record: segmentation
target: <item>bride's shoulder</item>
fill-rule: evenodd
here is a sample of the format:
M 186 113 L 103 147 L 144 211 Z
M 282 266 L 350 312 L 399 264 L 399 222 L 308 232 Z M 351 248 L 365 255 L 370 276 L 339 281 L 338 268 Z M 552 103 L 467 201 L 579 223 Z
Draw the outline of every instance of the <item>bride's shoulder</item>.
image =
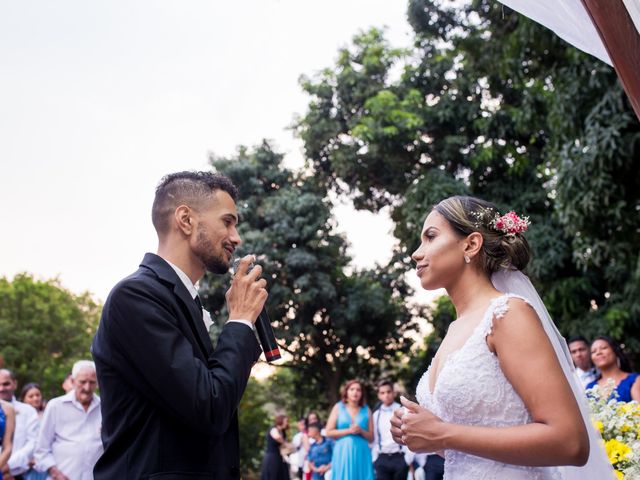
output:
M 493 329 L 509 330 L 514 329 L 538 330 L 541 326 L 540 320 L 535 310 L 526 299 L 513 295 L 505 295 L 499 298 L 496 307 L 493 312 Z
M 510 313 L 519 315 L 533 312 L 535 316 L 535 311 L 526 299 L 517 295 L 509 294 L 504 294 L 499 297 L 493 299 L 491 307 L 491 313 L 494 318 L 502 318 Z
M 525 298 L 518 295 L 510 294 L 505 295 L 507 304 L 508 304 L 509 308 L 518 311 L 524 311 L 522 310 L 530 311 L 534 311 L 534 310 L 530 303 Z

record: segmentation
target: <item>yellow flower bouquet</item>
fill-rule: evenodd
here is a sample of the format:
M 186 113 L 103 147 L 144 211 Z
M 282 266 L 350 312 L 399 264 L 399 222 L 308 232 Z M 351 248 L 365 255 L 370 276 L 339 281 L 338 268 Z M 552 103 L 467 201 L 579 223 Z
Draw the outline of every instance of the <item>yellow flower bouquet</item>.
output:
M 615 384 L 611 381 L 604 388 L 596 386 L 587 391 L 594 425 L 602 435 L 606 452 L 610 461 L 614 467 L 617 478 L 622 479 L 640 479 L 640 405 L 636 402 L 622 402 L 615 400 Z

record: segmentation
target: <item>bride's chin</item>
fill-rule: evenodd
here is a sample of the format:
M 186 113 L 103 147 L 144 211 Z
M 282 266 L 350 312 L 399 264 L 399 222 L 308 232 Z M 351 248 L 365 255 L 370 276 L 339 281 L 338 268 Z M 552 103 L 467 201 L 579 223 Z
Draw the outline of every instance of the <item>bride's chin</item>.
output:
M 436 285 L 435 282 L 425 280 L 421 279 L 421 285 L 424 290 L 430 291 L 437 290 L 442 287 L 440 285 Z

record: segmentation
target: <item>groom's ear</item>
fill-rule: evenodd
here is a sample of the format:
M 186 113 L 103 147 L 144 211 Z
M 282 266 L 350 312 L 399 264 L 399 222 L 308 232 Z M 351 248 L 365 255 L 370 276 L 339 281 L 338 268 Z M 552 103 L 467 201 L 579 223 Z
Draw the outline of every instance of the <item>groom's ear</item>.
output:
M 483 238 L 481 233 L 477 232 L 473 232 L 467 236 L 466 241 L 464 247 L 464 254 L 472 258 L 479 254 L 483 244 Z

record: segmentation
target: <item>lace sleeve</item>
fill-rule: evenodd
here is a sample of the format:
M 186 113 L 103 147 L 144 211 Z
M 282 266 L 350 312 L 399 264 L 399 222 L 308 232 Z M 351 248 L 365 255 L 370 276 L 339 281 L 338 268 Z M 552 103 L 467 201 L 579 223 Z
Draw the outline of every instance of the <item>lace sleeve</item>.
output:
M 484 319 L 485 324 L 484 335 L 485 337 L 492 334 L 494 319 L 500 319 L 504 317 L 509 310 L 509 300 L 512 298 L 517 298 L 523 301 L 532 308 L 534 307 L 524 298 L 520 296 L 511 294 L 507 294 L 493 300 L 487 312 L 487 318 Z

